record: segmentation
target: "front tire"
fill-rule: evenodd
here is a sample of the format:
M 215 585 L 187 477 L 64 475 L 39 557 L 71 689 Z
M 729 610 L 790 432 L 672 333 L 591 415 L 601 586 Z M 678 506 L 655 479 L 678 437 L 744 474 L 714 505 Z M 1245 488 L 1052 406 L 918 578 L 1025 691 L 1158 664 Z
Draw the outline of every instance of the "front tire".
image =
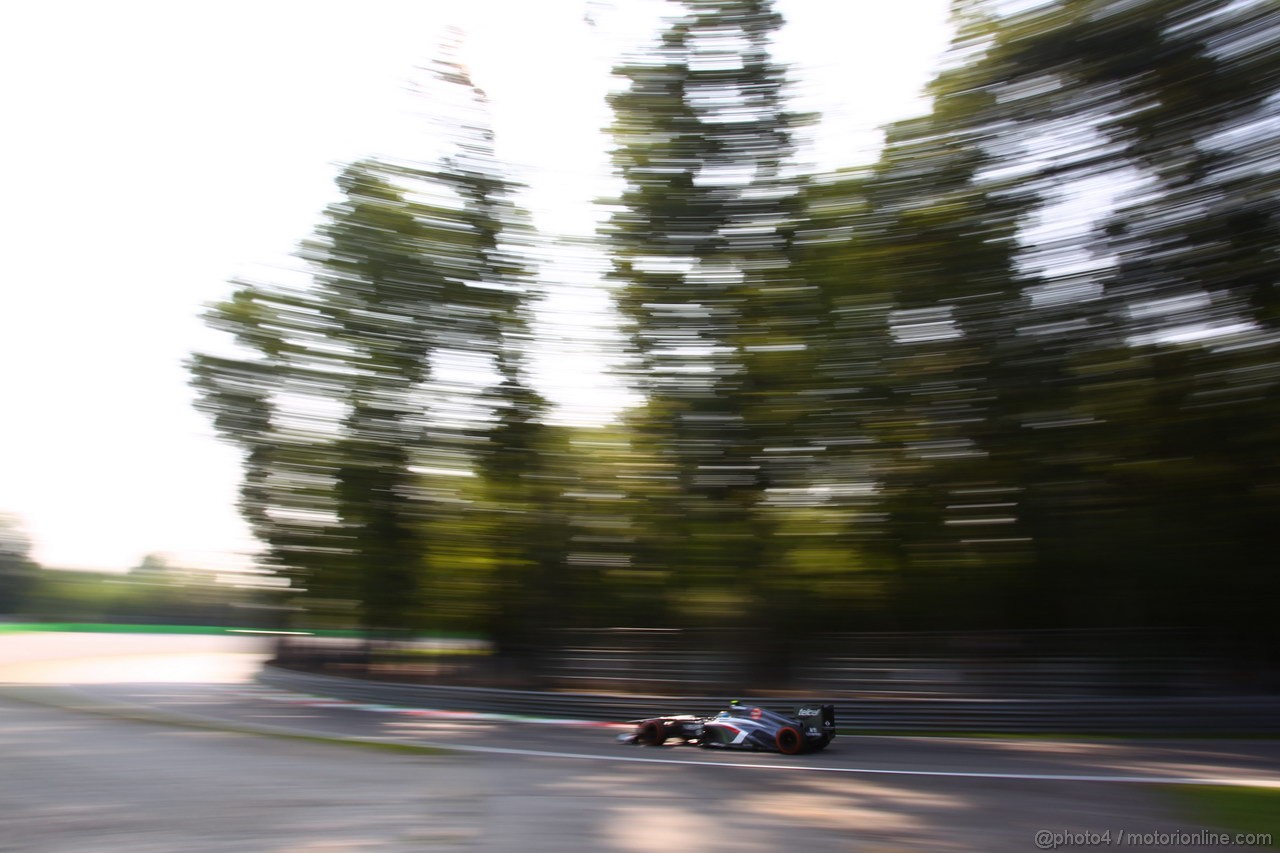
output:
M 661 723 L 651 721 L 641 724 L 636 736 L 636 743 L 640 745 L 651 746 L 661 746 L 666 742 L 667 738 L 665 730 Z

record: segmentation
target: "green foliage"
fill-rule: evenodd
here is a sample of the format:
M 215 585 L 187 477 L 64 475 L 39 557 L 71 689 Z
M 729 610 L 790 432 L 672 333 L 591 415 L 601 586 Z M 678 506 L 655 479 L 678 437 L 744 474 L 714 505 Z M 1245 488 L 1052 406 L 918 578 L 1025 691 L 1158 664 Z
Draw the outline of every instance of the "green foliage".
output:
M 243 450 L 246 467 L 240 507 L 267 550 L 266 561 L 313 601 L 325 601 L 326 618 L 338 618 L 346 602 L 367 628 L 404 629 L 422 625 L 437 609 L 422 593 L 466 588 L 442 575 L 481 575 L 492 561 L 491 525 L 465 479 L 484 473 L 486 488 L 500 489 L 502 480 L 518 481 L 535 463 L 541 401 L 522 379 L 520 341 L 525 332 L 530 280 L 521 256 L 531 239 L 528 223 L 509 198 L 514 191 L 493 160 L 490 134 L 482 128 L 459 125 L 456 152 L 432 168 L 370 159 L 349 166 L 337 180 L 343 194 L 299 253 L 313 269 L 313 283 L 299 288 L 242 282 L 230 299 L 208 311 L 209 324 L 232 334 L 244 354 L 230 359 L 198 354 L 191 362 L 195 385 L 220 434 Z M 441 63 L 436 75 L 445 87 L 460 87 L 476 103 L 483 99 L 459 67 Z M 488 604 L 459 602 L 444 596 L 452 614 L 469 610 L 483 626 Z M 462 550 L 448 540 L 475 533 Z
M 273 566 L 336 621 L 353 612 L 368 627 L 482 630 L 506 649 L 556 642 L 561 629 L 618 626 L 758 628 L 766 665 L 784 638 L 818 630 L 1204 626 L 1232 636 L 1259 658 L 1278 645 L 1269 608 L 1280 590 L 1268 533 L 1280 499 L 1277 323 L 1280 31 L 1269 3 L 1220 0 L 1069 0 L 1053 3 L 956 2 L 956 43 L 930 90 L 930 113 L 889 126 L 881 158 L 867 168 L 800 177 L 792 138 L 811 118 L 789 110 L 786 72 L 768 53 L 781 21 L 766 0 L 689 0 L 650 50 L 615 70 L 626 86 L 612 96 L 614 162 L 623 186 L 602 236 L 632 357 L 623 376 L 644 401 L 607 430 L 556 428 L 523 372 L 534 273 L 524 258 L 532 238 L 480 122 L 461 123 L 457 153 L 430 167 L 370 160 L 351 165 L 338 180 L 343 193 L 301 252 L 315 274 L 302 288 L 244 282 L 207 319 L 237 342 L 235 357 L 196 356 L 192 378 L 218 431 L 245 453 L 241 507 Z M 464 71 L 446 64 L 440 80 L 470 91 Z
M 0 614 L 21 612 L 37 578 L 39 567 L 30 557 L 31 542 L 17 517 L 0 513 Z
M 883 158 L 870 170 L 813 181 L 799 242 L 805 276 L 822 286 L 832 303 L 823 365 L 833 420 L 854 426 L 850 453 L 877 488 L 867 506 L 881 521 L 863 527 L 863 541 L 888 574 L 887 615 L 897 627 L 1017 627 L 1119 625 L 1210 625 L 1261 641 L 1272 621 L 1258 608 L 1277 591 L 1260 520 L 1274 515 L 1274 470 L 1255 461 L 1275 456 L 1274 403 L 1280 380 L 1268 311 L 1274 288 L 1275 196 L 1275 54 L 1277 30 L 1265 4 L 1083 1 L 1037 5 L 1006 16 L 992 3 L 957 3 L 957 38 L 949 66 L 932 84 L 933 112 L 889 127 Z
M 19 611 L 24 618 L 50 624 L 67 623 L 117 625 L 215 626 L 274 627 L 278 612 L 270 590 L 241 588 L 217 582 L 211 575 L 170 566 L 161 573 L 135 570 L 126 575 L 82 571 L 44 570 L 37 572 Z
M 769 40 L 782 22 L 767 2 L 695 2 L 668 26 L 654 52 L 616 70 L 630 85 L 614 97 L 615 165 L 627 184 L 605 233 L 612 253 L 619 306 L 629 324 L 640 367 L 632 380 L 647 402 L 627 420 L 636 451 L 658 480 L 637 494 L 639 515 L 647 535 L 637 562 L 667 591 L 675 624 L 753 621 L 767 633 L 791 619 L 782 599 L 768 588 L 783 542 L 774 533 L 778 515 L 769 507 L 771 491 L 803 488 L 818 453 L 806 431 L 814 412 L 813 398 L 804 396 L 804 376 L 814 368 L 811 329 L 825 307 L 819 289 L 792 274 L 793 235 L 800 204 L 799 185 L 789 174 L 793 131 L 809 118 L 787 111 L 785 70 L 769 57 Z

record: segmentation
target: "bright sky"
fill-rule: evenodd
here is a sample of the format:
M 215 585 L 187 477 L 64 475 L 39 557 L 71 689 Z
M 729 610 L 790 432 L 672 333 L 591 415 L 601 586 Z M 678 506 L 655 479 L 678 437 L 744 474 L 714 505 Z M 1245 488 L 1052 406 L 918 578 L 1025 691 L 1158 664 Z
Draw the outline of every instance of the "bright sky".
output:
M 499 151 L 533 187 L 525 202 L 545 234 L 589 234 L 595 217 L 586 201 L 606 191 L 608 70 L 621 53 L 654 33 L 663 7 L 649 0 L 218 0 L 113 0 L 11 3 L 0 13 L 4 186 L 0 225 L 6 257 L 0 296 L 0 355 L 4 407 L 0 422 L 0 512 L 18 515 L 35 543 L 35 559 L 48 566 L 125 570 L 152 552 L 168 553 L 185 566 L 239 566 L 254 546 L 234 508 L 239 472 L 238 453 L 215 440 L 205 417 L 194 410 L 183 362 L 194 349 L 218 348 L 221 341 L 197 319 L 203 305 L 227 295 L 231 276 L 263 277 L 283 265 L 331 199 L 338 164 L 372 154 L 420 154 L 421 118 L 403 90 L 415 67 L 430 63 L 450 24 L 468 32 L 463 57 L 491 101 Z M 874 159 L 879 125 L 924 111 L 919 95 L 946 44 L 946 0 L 777 0 L 788 24 L 775 53 L 805 81 L 801 106 L 827 116 L 811 159 L 825 166 L 863 164 Z M 571 337 L 567 357 L 543 356 L 539 367 L 563 420 L 595 420 L 621 399 L 606 378 L 582 366 L 592 338 L 609 333 L 605 295 L 589 290 L 561 303 L 557 328 Z

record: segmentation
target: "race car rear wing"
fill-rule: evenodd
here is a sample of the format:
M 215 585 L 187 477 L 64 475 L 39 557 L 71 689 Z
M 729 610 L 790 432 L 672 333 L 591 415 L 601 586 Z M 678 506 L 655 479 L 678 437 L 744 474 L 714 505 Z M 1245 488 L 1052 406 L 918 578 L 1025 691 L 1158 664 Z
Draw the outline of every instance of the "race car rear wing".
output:
M 796 718 L 805 724 L 807 728 L 818 728 L 821 732 L 834 734 L 836 729 L 835 712 L 835 706 L 831 704 L 800 706 L 796 711 Z

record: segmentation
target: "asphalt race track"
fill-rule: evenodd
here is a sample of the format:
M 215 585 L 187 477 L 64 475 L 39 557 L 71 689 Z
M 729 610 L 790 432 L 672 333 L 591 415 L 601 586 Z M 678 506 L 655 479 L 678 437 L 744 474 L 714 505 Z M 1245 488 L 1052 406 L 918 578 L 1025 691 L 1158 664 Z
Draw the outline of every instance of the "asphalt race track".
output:
M 474 849 L 687 850 L 769 850 L 803 837 L 807 850 L 955 849 L 1032 850 L 1035 831 L 1190 832 L 1203 827 L 1181 813 L 1167 790 L 1178 783 L 1280 785 L 1280 742 L 1273 740 L 1081 740 L 840 737 L 823 753 L 800 756 L 710 751 L 691 747 L 637 747 L 615 743 L 619 727 L 546 721 L 528 722 L 343 702 L 280 691 L 251 682 L 262 657 L 250 640 L 213 637 L 132 637 L 89 635 L 12 635 L 0 639 L 0 679 L 10 700 L 0 704 L 0 733 L 9 733 L 34 713 L 33 706 L 10 701 L 16 697 L 122 717 L 151 716 L 155 721 L 186 722 L 207 738 L 262 744 L 255 759 L 283 750 L 287 760 L 342 764 L 334 779 L 356 766 L 403 762 L 451 767 L 424 797 L 448 797 L 448 778 L 464 779 L 485 808 L 463 821 L 467 832 L 430 846 L 405 842 L 404 830 L 365 846 L 262 846 L 268 851 Z M 451 748 L 452 756 L 394 756 L 379 752 L 251 736 L 234 732 L 259 731 Z M 155 729 L 173 741 L 173 726 L 143 725 L 58 711 L 43 716 L 68 727 L 124 727 L 133 738 Z M 529 796 L 548 810 L 537 818 L 538 834 L 520 833 L 515 815 L 530 806 Z M 54 789 L 66 783 L 34 758 L 25 771 Z M 9 848 L 0 831 L 0 850 L 71 850 L 85 847 L 30 844 Z M 286 776 L 304 787 L 322 784 L 314 774 L 289 772 Z M 652 820 L 635 822 L 637 804 L 653 808 Z M 156 755 L 170 773 L 187 760 Z M 222 767 L 233 753 L 222 751 L 205 765 Z M 122 835 L 122 849 L 149 849 Z M 181 784 L 198 787 L 209 780 L 203 775 Z M 412 789 L 425 781 L 412 773 Z

